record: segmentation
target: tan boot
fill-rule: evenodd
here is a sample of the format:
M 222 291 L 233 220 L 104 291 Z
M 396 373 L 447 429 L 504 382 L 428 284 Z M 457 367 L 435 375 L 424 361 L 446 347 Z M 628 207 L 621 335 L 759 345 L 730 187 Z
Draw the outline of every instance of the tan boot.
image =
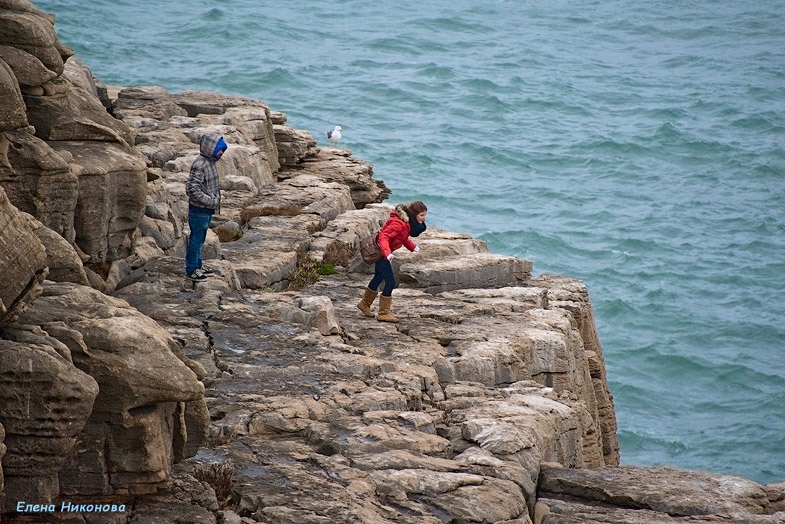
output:
M 378 294 L 378 291 L 371 290 L 370 288 L 366 288 L 362 300 L 356 305 L 363 313 L 367 317 L 374 317 L 374 313 L 372 312 L 371 307 Z
M 392 298 L 390 295 L 389 297 L 382 295 L 379 300 L 379 312 L 376 318 L 379 321 L 396 323 L 400 320 L 391 313 L 391 304 Z

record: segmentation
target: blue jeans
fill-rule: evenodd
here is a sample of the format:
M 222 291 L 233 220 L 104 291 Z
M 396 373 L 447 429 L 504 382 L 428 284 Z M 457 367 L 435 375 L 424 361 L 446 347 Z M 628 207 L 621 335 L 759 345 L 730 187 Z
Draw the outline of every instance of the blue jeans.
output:
M 390 297 L 396 284 L 394 275 L 391 263 L 386 258 L 382 258 L 375 263 L 375 271 L 374 276 L 368 286 L 372 290 L 376 291 L 383 280 L 385 284 L 381 295 Z
M 186 274 L 190 275 L 194 270 L 202 267 L 201 250 L 206 238 L 207 231 L 209 227 L 214 210 L 209 209 L 189 207 L 188 222 L 189 220 L 190 234 L 186 254 L 185 264 Z

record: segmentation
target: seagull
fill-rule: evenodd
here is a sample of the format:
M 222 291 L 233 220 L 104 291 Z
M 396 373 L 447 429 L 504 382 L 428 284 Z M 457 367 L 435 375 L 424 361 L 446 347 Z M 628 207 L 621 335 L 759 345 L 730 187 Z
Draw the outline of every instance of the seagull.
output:
M 337 146 L 338 141 L 341 139 L 341 132 L 343 131 L 340 126 L 336 126 L 332 130 L 327 131 L 327 136 L 330 141 L 334 147 Z

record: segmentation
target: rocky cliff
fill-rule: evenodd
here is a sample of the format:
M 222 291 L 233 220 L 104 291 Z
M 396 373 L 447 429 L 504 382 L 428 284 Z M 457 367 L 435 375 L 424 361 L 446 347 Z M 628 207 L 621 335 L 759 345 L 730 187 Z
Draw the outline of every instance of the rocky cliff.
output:
M 393 266 L 401 284 L 394 294 L 394 311 L 402 321 L 391 325 L 364 317 L 355 306 L 373 271 L 357 255 L 359 239 L 379 229 L 389 212 L 389 190 L 373 176 L 373 168 L 344 149 L 319 148 L 309 132 L 290 128 L 285 117 L 258 100 L 196 92 L 172 94 L 156 86 L 103 86 L 56 37 L 54 19 L 25 0 L 0 0 L 0 203 L 0 489 L 3 520 L 23 522 L 144 523 L 316 523 L 339 522 L 386 523 L 785 522 L 785 484 L 761 486 L 746 479 L 666 468 L 620 467 L 614 409 L 588 291 L 581 281 L 558 275 L 532 276 L 531 262 L 488 252 L 485 242 L 438 228 L 438 216 L 431 216 L 418 253 L 398 252 Z M 183 258 L 188 229 L 184 182 L 204 131 L 220 132 L 231 146 L 219 164 L 224 203 L 212 223 L 204 253 L 218 275 L 195 285 L 183 276 Z

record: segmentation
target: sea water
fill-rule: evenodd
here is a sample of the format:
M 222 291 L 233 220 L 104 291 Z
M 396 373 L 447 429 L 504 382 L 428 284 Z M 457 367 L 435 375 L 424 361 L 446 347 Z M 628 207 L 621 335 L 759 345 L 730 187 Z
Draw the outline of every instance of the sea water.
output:
M 591 295 L 617 413 L 622 464 L 671 466 L 745 476 L 761 483 L 785 482 L 785 3 L 779 1 L 686 0 L 681 2 L 457 0 L 373 2 L 354 0 L 275 2 L 244 0 L 225 2 L 99 0 L 37 1 L 38 8 L 57 15 L 56 31 L 104 84 L 159 85 L 170 91 L 205 90 L 259 99 L 287 115 L 290 126 L 308 130 L 324 147 L 329 145 L 325 132 L 338 124 L 344 129 L 340 145 L 374 166 L 374 173 L 393 190 L 390 202 L 426 201 L 431 225 L 483 238 L 493 252 L 532 259 L 535 273 L 559 273 L 585 281 Z

